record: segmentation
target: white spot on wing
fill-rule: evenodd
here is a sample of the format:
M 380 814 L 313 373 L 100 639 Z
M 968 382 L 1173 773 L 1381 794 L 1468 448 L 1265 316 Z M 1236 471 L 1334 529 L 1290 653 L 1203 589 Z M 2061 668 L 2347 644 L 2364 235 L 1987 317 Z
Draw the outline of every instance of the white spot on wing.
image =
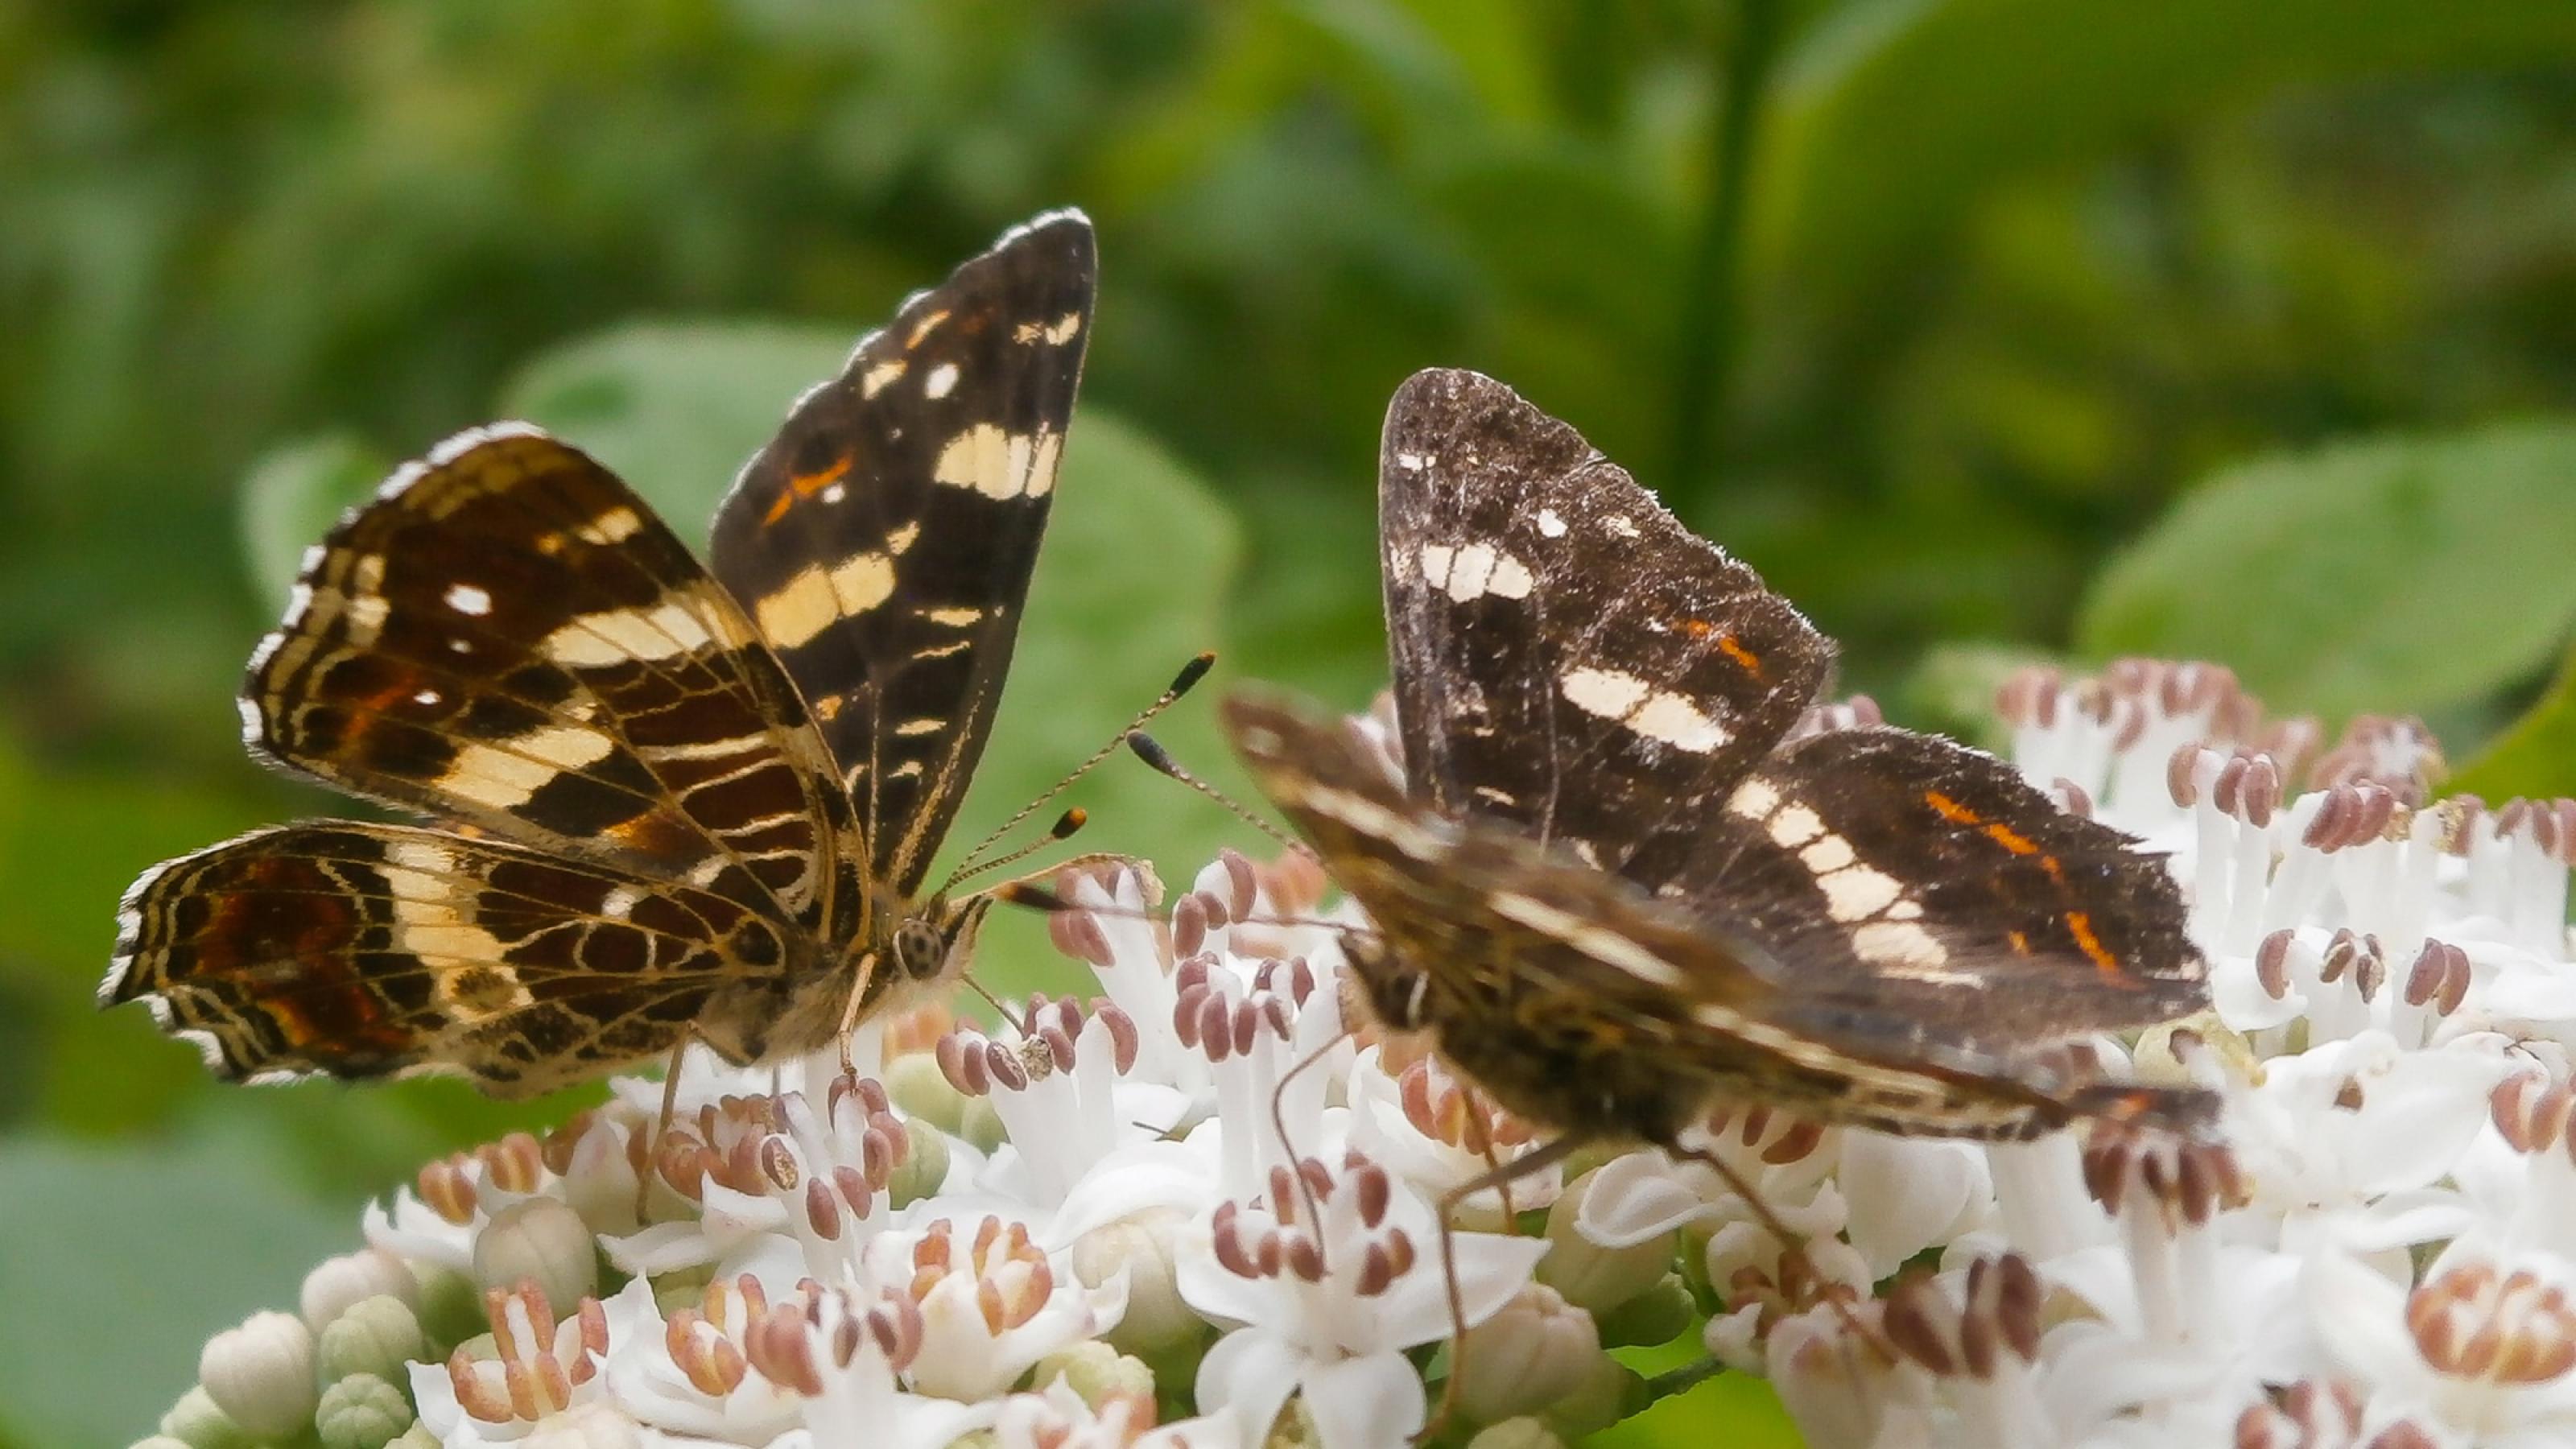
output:
M 1864 920 L 1879 915 L 1896 902 L 1903 893 L 1902 885 L 1891 876 L 1866 866 L 1854 866 L 1820 877 L 1818 882 L 1826 897 L 1829 914 L 1837 921 L 1847 922 Z
M 1681 969 L 1626 936 L 1574 914 L 1518 893 L 1500 892 L 1490 899 L 1495 913 L 1554 938 L 1640 980 L 1659 987 L 1678 988 L 1688 981 Z
M 906 360 L 898 358 L 875 365 L 861 376 L 862 399 L 874 399 L 883 388 L 900 379 L 909 368 Z
M 934 469 L 935 482 L 968 489 L 998 499 L 1044 496 L 1053 485 L 1061 441 L 1058 434 L 1044 431 L 1033 434 L 1011 433 L 992 423 L 975 424 L 949 441 L 940 453 Z
M 1585 667 L 1569 671 L 1560 680 L 1560 691 L 1568 701 L 1594 716 L 1615 720 L 1641 736 L 1693 753 L 1705 753 L 1724 745 L 1732 735 L 1682 695 L 1657 689 L 1644 680 L 1624 672 Z
M 1769 832 L 1774 842 L 1784 848 L 1797 848 L 1823 832 L 1821 819 L 1812 808 L 1801 804 L 1792 804 L 1780 809 L 1772 816 Z
M 1800 852 L 1802 861 L 1810 871 L 1819 875 L 1841 871 L 1855 862 L 1856 856 L 1849 842 L 1838 834 L 1824 834 L 1809 844 Z
M 455 583 L 447 590 L 444 599 L 450 608 L 460 613 L 477 616 L 488 615 L 492 601 L 489 593 L 480 587 L 465 583 Z
M 1553 539 L 1563 537 L 1568 531 L 1568 526 L 1564 518 L 1552 509 L 1542 508 L 1537 515 L 1537 527 L 1542 536 Z
M 955 363 L 942 363 L 930 371 L 924 379 L 923 390 L 925 397 L 935 400 L 943 399 L 952 391 L 959 378 L 960 370 Z
M 1781 797 L 1776 787 L 1761 776 L 1746 778 L 1729 797 L 1726 808 L 1732 813 L 1745 819 L 1761 819 L 1769 816 L 1778 808 Z
M 1947 950 L 1923 927 L 1912 922 L 1878 921 L 1858 927 L 1851 935 L 1855 951 L 1866 959 L 1883 966 L 1921 971 L 1940 967 L 1947 962 Z
M 1083 321 L 1080 312 L 1068 312 L 1045 330 L 1044 337 L 1049 344 L 1060 346 L 1070 341 L 1079 334 Z

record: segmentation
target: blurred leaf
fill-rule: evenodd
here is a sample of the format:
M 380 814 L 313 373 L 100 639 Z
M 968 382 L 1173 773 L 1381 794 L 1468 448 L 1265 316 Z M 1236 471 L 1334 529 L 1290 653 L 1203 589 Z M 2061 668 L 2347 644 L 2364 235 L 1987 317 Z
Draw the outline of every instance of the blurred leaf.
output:
M 269 452 L 254 464 L 242 489 L 240 522 L 249 573 L 263 601 L 284 599 L 298 576 L 303 553 L 326 533 L 345 510 L 367 499 L 392 467 L 381 454 L 350 433 L 336 432 L 302 440 Z
M 1753 242 L 1759 271 L 1794 270 L 1849 285 L 1905 263 L 1974 196 L 2014 173 L 2081 160 L 2159 123 L 2259 95 L 2268 87 L 2500 64 L 2528 67 L 2576 54 L 2576 9 L 2556 0 L 2500 0 L 2469 7 L 2425 5 L 2415 0 L 2172 0 L 2150 5 L 2091 0 L 1864 0 L 1839 9 L 1787 59 L 1766 109 L 1755 176 Z
M 2540 798 L 2576 796 L 2576 645 L 2571 645 L 2549 687 L 2530 709 L 2487 744 L 2486 748 L 2443 785 L 2446 792 L 2475 794 L 2495 803 L 2514 797 Z
M 1608 1429 L 1585 1437 L 1582 1443 L 1602 1449 L 1692 1449 L 1721 1443 L 1732 1449 L 1792 1449 L 1804 1442 L 1768 1380 L 1750 1375 L 1724 1371 L 1666 1398 Z M 1689 1367 L 1703 1360 L 1706 1352 L 1695 1331 L 1665 1346 L 1614 1350 L 1614 1358 L 1649 1376 Z
M 814 384 L 838 373 L 861 334 L 851 331 L 732 322 L 637 323 L 550 350 L 522 368 L 502 390 L 501 411 L 534 422 L 592 453 L 620 474 L 692 544 L 702 543 L 715 505 L 751 455 L 777 432 L 793 403 Z
M 358 1219 L 346 1208 L 320 1206 L 294 1190 L 271 1139 L 199 1130 L 170 1139 L 108 1147 L 20 1137 L 0 1149 L 0 1216 L 14 1243 L 0 1258 L 0 1340 L 0 1431 L 45 1445 L 108 1446 L 138 1439 L 192 1382 L 198 1349 L 206 1338 L 263 1307 L 293 1308 L 303 1274 L 325 1257 L 357 1245 Z
M 951 855 L 1053 784 L 1153 697 L 1189 657 L 1221 644 L 1221 609 L 1241 552 L 1232 518 L 1173 458 L 1133 429 L 1084 407 L 1068 438 L 1064 470 L 994 735 L 951 837 Z M 638 324 L 554 351 L 532 363 L 506 393 L 509 407 L 592 451 L 621 472 L 687 536 L 695 536 L 744 460 L 771 438 L 796 397 L 840 368 L 851 344 L 841 332 L 712 322 Z M 1084 846 L 1153 856 L 1184 880 L 1224 842 L 1242 840 L 1245 828 L 1119 752 L 1065 799 L 1089 808 L 1100 824 Z M 1240 789 L 1202 698 L 1185 705 L 1156 732 L 1195 772 Z M 988 981 L 1014 990 L 1056 963 L 1027 933 L 1004 921 L 987 940 Z M 1022 828 L 1032 839 L 1051 815 Z
M 2099 577 L 2078 617 L 2079 648 L 2096 658 L 2131 653 L 2208 659 L 2231 666 L 2275 707 L 2340 717 L 2362 711 L 2422 711 L 2470 698 L 2532 674 L 2554 653 L 2576 612 L 2576 505 L 2576 426 L 2535 424 L 2439 438 L 2394 438 L 2257 461 L 2213 477 Z

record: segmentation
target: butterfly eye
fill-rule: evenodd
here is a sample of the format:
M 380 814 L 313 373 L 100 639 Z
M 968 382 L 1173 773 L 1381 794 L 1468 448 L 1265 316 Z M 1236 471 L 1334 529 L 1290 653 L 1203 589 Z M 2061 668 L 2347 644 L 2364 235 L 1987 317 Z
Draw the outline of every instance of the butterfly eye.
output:
M 892 943 L 892 952 L 896 966 L 905 975 L 917 980 L 928 980 L 940 975 L 947 954 L 946 943 L 938 928 L 930 921 L 916 917 L 905 921 L 897 928 Z

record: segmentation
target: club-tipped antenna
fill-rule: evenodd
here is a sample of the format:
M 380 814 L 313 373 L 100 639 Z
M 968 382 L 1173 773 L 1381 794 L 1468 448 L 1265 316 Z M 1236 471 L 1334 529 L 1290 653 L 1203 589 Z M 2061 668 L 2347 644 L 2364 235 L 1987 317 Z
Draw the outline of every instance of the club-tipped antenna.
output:
M 1176 703 L 1206 676 L 1216 660 L 1214 652 L 1201 652 L 1181 668 L 1163 692 L 1085 760 L 980 840 L 965 856 L 940 889 L 942 896 L 968 877 L 1032 853 L 1026 849 L 997 861 L 983 862 L 979 859 L 993 846 L 1113 754 L 1128 737 Z M 1064 837 L 1057 834 L 1033 849 Z
M 1313 858 L 1316 854 L 1310 847 L 1186 769 L 1157 741 L 1140 730 L 1131 730 L 1125 738 L 1132 752 L 1149 767 L 1203 795 L 1265 835 L 1286 847 Z

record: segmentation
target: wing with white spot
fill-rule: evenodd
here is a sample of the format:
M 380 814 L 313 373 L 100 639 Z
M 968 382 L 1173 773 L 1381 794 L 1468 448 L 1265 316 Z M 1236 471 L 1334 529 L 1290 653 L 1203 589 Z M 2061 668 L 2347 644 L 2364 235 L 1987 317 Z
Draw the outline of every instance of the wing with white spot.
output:
M 153 868 L 126 895 L 115 964 L 100 991 L 103 1004 L 147 1000 L 164 1029 L 196 1040 L 216 1072 L 232 1080 L 277 1080 L 318 1073 L 354 1079 L 431 1072 L 466 1076 L 495 1096 L 526 1096 L 669 1051 L 714 994 L 783 988 L 798 938 L 739 903 L 708 892 L 606 870 L 504 844 L 409 827 L 314 821 L 259 832 Z
M 784 918 L 818 922 L 833 907 L 833 863 L 847 819 L 825 752 L 785 674 L 730 598 L 625 483 L 587 456 L 530 428 L 464 433 L 400 472 L 311 552 L 286 619 L 253 656 L 242 700 L 248 743 L 275 762 L 366 798 L 480 828 L 506 840 L 649 877 L 703 886 Z
M 2063 811 L 2004 761 L 1945 739 L 1883 727 L 1811 735 L 1760 764 L 1712 815 L 1702 848 L 1666 891 L 1725 929 L 1761 943 L 1797 996 L 1913 1021 L 1953 1047 L 1980 1040 L 2023 1045 L 2166 1021 L 2207 1006 L 2206 965 L 2185 934 L 2181 894 L 2160 856 L 2141 853 L 2124 833 Z
M 1417 790 L 1450 812 L 1512 821 L 1652 888 L 1670 875 L 1700 816 L 1790 729 L 1830 672 L 1831 644 L 1748 567 L 1690 531 L 1571 428 L 1539 411 L 1502 384 L 1467 371 L 1417 373 L 1392 400 L 1381 455 L 1380 527 L 1385 600 L 1406 766 Z
M 749 463 L 715 516 L 713 571 L 744 603 L 811 706 L 864 827 L 873 877 L 907 897 L 917 887 L 954 813 L 991 727 L 1046 520 L 1090 330 L 1096 269 L 1092 229 L 1079 213 L 1061 211 L 1017 229 L 934 288 L 908 299 L 890 323 L 861 342 L 843 373 L 800 400 L 778 437 Z

